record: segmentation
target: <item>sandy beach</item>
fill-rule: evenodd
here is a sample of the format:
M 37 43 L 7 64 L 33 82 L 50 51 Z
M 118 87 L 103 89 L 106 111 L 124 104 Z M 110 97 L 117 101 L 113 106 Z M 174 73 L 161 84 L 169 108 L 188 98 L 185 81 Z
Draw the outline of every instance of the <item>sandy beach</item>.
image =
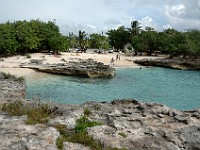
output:
M 91 52 L 83 53 L 76 53 L 62 52 L 61 55 L 56 56 L 45 53 L 36 53 L 30 54 L 31 56 L 31 58 L 26 58 L 26 56 L 16 56 L 5 58 L 3 58 L 3 61 L 0 61 L 0 72 L 4 72 L 13 74 L 19 76 L 25 76 L 25 77 L 30 75 L 36 73 L 35 71 L 31 69 L 21 68 L 19 66 L 20 64 L 25 63 L 29 63 L 30 61 L 30 59 L 43 59 L 43 64 L 47 63 L 51 64 L 56 63 L 60 63 L 72 61 L 76 61 L 79 59 L 88 59 L 90 58 L 99 62 L 101 62 L 105 64 L 105 65 L 109 65 L 115 68 L 118 67 L 140 67 L 132 61 L 139 59 L 148 58 L 154 59 L 156 58 L 160 58 L 161 57 L 149 56 L 138 56 L 134 57 L 130 56 L 126 56 L 122 53 L 116 53 L 99 54 Z M 114 65 L 112 64 L 110 64 L 110 62 L 113 57 L 114 61 Z M 116 60 L 116 55 L 118 54 L 120 58 L 120 59 Z

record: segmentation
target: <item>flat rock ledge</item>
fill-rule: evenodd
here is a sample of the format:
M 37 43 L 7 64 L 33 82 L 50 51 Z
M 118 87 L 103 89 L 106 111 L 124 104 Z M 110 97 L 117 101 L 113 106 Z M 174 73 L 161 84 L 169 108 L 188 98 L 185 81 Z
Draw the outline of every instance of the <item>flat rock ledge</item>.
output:
M 49 73 L 58 74 L 62 75 L 75 76 L 91 78 L 111 78 L 115 76 L 115 71 L 116 70 L 108 65 L 104 65 L 103 63 L 92 60 L 94 59 L 89 59 L 83 60 L 81 59 L 77 61 L 71 61 L 66 63 L 52 64 L 42 64 L 42 62 L 41 61 L 31 60 L 32 61 L 28 64 L 24 64 L 20 65 L 20 67 L 25 68 L 29 68 L 34 69 L 38 71 Z
M 134 62 L 140 65 L 147 66 L 154 66 L 170 68 L 184 70 L 200 70 L 200 60 L 198 59 L 189 59 L 177 57 L 178 58 L 166 58 L 162 59 L 164 58 L 152 59 L 147 59 L 135 60 Z
M 102 102 L 103 103 L 89 102 L 79 105 L 64 105 L 55 104 L 57 114 L 55 118 L 51 118 L 47 124 L 26 125 L 24 122 L 27 116 L 16 117 L 10 116 L 4 112 L 0 112 L 0 148 L 3 150 L 13 150 L 17 149 L 24 150 L 29 149 L 33 150 L 40 149 L 44 150 L 48 149 L 52 150 L 56 150 L 56 140 L 59 136 L 59 132 L 52 126 L 58 123 L 66 125 L 69 129 L 74 128 L 76 124 L 76 120 L 82 116 L 85 109 L 89 109 L 92 113 L 87 117 L 91 120 L 97 121 L 102 123 L 102 125 L 87 128 L 88 134 L 105 146 L 124 148 L 131 150 L 135 149 L 140 150 L 200 150 L 200 110 L 182 111 L 175 110 L 161 104 L 141 102 L 131 99 L 115 100 L 110 103 Z M 65 142 L 63 150 L 90 150 L 90 148 L 78 143 Z

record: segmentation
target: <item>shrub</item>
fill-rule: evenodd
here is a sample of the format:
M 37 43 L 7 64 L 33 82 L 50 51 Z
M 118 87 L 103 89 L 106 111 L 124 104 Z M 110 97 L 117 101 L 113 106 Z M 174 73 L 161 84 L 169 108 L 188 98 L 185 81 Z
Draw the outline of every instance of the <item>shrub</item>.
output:
M 52 113 L 50 105 L 46 104 L 43 104 L 39 103 L 38 106 L 36 106 L 28 110 L 27 115 L 27 119 L 26 123 L 29 124 L 43 123 L 47 123 L 48 121 L 48 117 L 52 117 L 53 114 Z
M 97 105 L 99 104 L 93 106 L 95 110 L 100 110 L 101 109 L 101 105 Z
M 26 58 L 29 59 L 31 58 L 31 55 L 30 54 L 26 54 Z
M 63 143 L 65 139 L 61 136 L 56 139 L 56 144 L 58 148 L 59 149 L 63 149 Z
M 23 101 L 18 100 L 17 101 L 9 103 L 7 103 L 3 104 L 2 109 L 2 111 L 6 112 L 10 115 L 17 116 L 21 116 L 26 114 L 27 112 L 26 108 L 22 102 Z
M 90 136 L 88 134 L 86 131 L 81 131 L 83 132 L 76 132 L 70 136 L 69 136 L 65 139 L 70 142 L 83 144 L 84 145 L 89 147 L 94 150 L 101 150 L 102 148 L 102 146 L 100 142 L 96 141 Z
M 101 125 L 101 123 L 93 121 L 90 121 L 86 116 L 82 116 L 81 118 L 76 121 L 77 124 L 75 128 L 75 131 L 80 132 L 85 131 L 86 128 L 89 127 L 100 125 Z
M 63 58 L 62 57 L 61 61 L 65 62 L 67 61 Z
M 67 137 L 68 135 L 67 126 L 59 123 L 57 125 L 56 123 L 53 127 L 57 129 L 63 137 Z
M 83 113 L 85 116 L 89 116 L 93 113 L 87 108 L 85 108 Z
M 127 136 L 125 133 L 121 132 L 117 133 L 124 138 L 128 137 Z
M 4 79 L 11 79 L 15 81 L 21 81 L 19 82 L 24 81 L 24 77 L 18 77 L 14 75 L 12 75 L 9 73 L 5 73 L 1 72 L 0 74 L 0 78 L 1 77 Z
M 14 101 L 16 102 L 6 103 L 2 106 L 2 111 L 6 112 L 11 115 L 16 116 L 27 115 L 27 120 L 25 122 L 28 124 L 44 123 L 48 122 L 48 118 L 53 116 L 53 112 L 50 110 L 52 110 L 50 105 L 48 104 L 44 104 L 40 103 L 36 105 L 32 106 L 28 105 L 24 105 L 22 101 Z

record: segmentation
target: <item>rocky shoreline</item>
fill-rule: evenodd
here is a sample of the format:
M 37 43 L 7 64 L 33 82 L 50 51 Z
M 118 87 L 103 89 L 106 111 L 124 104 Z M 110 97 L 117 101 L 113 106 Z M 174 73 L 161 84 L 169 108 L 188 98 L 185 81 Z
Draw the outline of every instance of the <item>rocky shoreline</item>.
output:
M 100 122 L 103 124 L 96 126 L 87 128 L 88 135 L 106 147 L 110 147 L 143 150 L 157 149 L 178 150 L 189 150 L 200 149 L 200 110 L 186 111 L 182 111 L 174 110 L 160 104 L 139 102 L 134 100 L 117 100 L 110 103 L 102 103 L 90 102 L 79 105 L 55 105 L 57 115 L 49 120 L 47 124 L 26 125 L 25 122 L 26 116 L 17 117 L 15 116 L 10 116 L 2 111 L 0 114 L 0 145 L 2 149 L 19 149 L 23 150 L 28 149 L 47 149 L 56 150 L 56 140 L 59 136 L 59 132 L 52 126 L 55 124 L 60 124 L 65 125 L 69 130 L 75 128 L 77 119 L 84 115 L 84 110 L 87 109 L 92 113 L 87 117 L 91 120 Z M 89 150 L 90 148 L 78 143 L 64 142 L 64 149 L 69 150 L 77 150 L 82 149 Z
M 151 59 L 147 59 L 135 60 L 134 62 L 140 65 L 145 66 L 154 66 L 170 68 L 184 70 L 200 70 L 200 60 L 198 59 L 191 59 L 176 57 L 172 58 L 165 58 Z
M 4 111 L 0 110 L 0 148 L 3 150 L 13 150 L 18 149 L 23 150 L 32 149 L 30 150 L 43 149 L 57 150 L 57 140 L 61 133 L 54 127 L 57 124 L 66 126 L 67 130 L 71 130 L 75 128 L 77 124 L 77 120 L 83 116 L 87 115 L 87 118 L 92 121 L 100 122 L 101 125 L 86 128 L 88 136 L 92 137 L 94 140 L 100 142 L 104 148 L 109 147 L 113 148 L 112 150 L 122 149 L 153 150 L 151 149 L 174 150 L 189 150 L 200 149 L 200 109 L 188 111 L 183 111 L 175 110 L 161 104 L 142 102 L 137 101 L 133 99 L 126 99 L 122 100 L 115 100 L 111 102 L 88 102 L 83 104 L 77 105 L 50 104 L 52 112 L 54 112 L 54 117 L 49 118 L 48 122 L 42 124 L 38 123 L 33 125 L 26 124 L 27 115 L 17 116 L 12 116 Z M 64 141 L 63 150 L 90 150 L 92 148 L 83 144 Z M 5 79 L 1 77 L 0 83 L 7 82 L 8 84 L 3 85 L 10 85 L 10 81 L 12 80 L 12 87 L 16 87 L 16 90 L 20 88 L 25 89 L 24 82 L 19 82 L 13 79 Z M 11 92 L 7 92 L 7 97 L 11 93 L 13 99 L 8 101 L 14 101 L 20 98 L 23 98 L 22 94 L 21 97 L 13 96 L 15 89 Z M 35 101 L 29 101 L 23 100 L 26 105 L 35 106 Z M 1 99 L 6 101 L 6 97 L 2 97 L 3 90 L 1 89 Z
M 37 70 L 37 71 L 49 73 L 64 75 L 73 76 L 85 77 L 90 78 L 111 78 L 115 76 L 115 69 L 107 65 L 104 65 L 103 63 L 95 61 L 92 59 L 88 59 L 84 60 L 80 59 L 81 60 L 66 62 L 68 63 L 50 64 L 43 64 L 41 60 L 30 60 L 30 63 L 28 64 L 21 64 L 20 67 L 23 68 L 28 68 Z

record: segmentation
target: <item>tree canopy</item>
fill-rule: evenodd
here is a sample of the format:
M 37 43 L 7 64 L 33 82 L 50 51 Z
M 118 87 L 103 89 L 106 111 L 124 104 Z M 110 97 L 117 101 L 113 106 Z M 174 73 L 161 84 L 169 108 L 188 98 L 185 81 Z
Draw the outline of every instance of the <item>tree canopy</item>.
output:
M 59 27 L 53 22 L 43 22 L 39 20 L 33 20 L 29 21 L 16 21 L 12 23 L 8 22 L 4 24 L 0 24 L 0 55 L 13 54 L 17 53 L 38 52 L 42 51 L 43 50 L 54 50 L 52 51 L 64 50 L 68 49 L 68 45 L 67 40 L 64 36 L 59 33 Z M 53 40 L 57 41 L 58 42 L 53 42 Z

